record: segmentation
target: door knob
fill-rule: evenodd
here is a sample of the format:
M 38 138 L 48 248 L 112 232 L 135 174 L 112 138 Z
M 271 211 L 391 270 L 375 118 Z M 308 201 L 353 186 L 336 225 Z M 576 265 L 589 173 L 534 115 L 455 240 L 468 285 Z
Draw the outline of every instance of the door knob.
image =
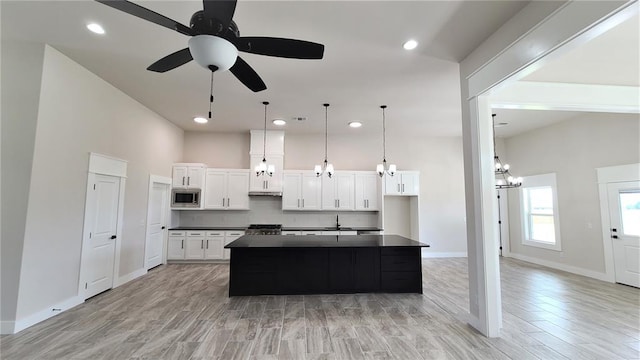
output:
M 163 230 L 167 227 L 163 226 L 162 225 L 161 230 Z
M 115 235 L 113 235 L 109 238 L 112 239 L 116 239 L 117 236 Z
M 612 235 L 613 240 L 614 239 L 618 239 L 618 236 L 616 235 Z

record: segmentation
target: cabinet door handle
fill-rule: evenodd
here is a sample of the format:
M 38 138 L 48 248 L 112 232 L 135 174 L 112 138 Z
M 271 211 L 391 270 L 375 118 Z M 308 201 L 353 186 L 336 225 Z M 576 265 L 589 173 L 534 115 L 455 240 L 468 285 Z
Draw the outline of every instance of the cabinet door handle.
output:
M 225 205 L 225 200 L 226 199 L 222 198 L 222 207 L 226 206 Z
M 304 203 L 304 199 L 302 199 L 302 207 L 304 208 L 305 207 Z
M 338 209 L 340 206 L 340 199 L 338 199 L 337 201 L 338 205 Z
M 403 182 L 402 187 L 402 191 L 404 194 L 405 190 L 405 186 Z
M 206 249 L 210 248 L 209 247 L 209 240 L 207 240 L 206 243 Z
M 298 199 L 297 202 L 297 207 L 300 208 L 300 199 Z
M 230 198 L 227 198 L 227 207 L 230 207 Z
M 205 248 L 204 247 L 204 240 L 201 240 L 201 249 Z
M 181 249 L 184 249 L 184 240 L 181 240 Z
M 184 187 L 185 183 L 185 178 L 183 175 L 182 180 L 182 184 Z
M 398 190 L 398 194 L 401 190 L 400 189 L 400 184 L 397 185 Z
M 190 177 L 191 176 L 187 177 L 187 186 L 191 185 L 190 184 Z

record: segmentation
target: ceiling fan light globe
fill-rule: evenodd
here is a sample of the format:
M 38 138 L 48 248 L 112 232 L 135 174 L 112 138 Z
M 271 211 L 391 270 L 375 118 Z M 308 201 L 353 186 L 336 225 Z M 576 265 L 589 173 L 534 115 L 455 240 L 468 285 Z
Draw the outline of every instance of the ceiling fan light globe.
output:
M 218 71 L 225 71 L 232 67 L 235 63 L 238 55 L 238 50 L 231 42 L 219 37 L 211 35 L 198 35 L 190 38 L 188 42 L 189 50 L 195 62 L 207 69 L 212 65 L 217 67 Z

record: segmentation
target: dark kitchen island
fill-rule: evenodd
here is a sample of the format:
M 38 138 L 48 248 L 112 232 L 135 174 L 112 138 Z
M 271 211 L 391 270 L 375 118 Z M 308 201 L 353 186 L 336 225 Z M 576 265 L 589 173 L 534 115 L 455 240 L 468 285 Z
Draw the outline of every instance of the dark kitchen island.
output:
M 231 250 L 229 296 L 262 295 L 330 294 L 375 292 L 398 293 L 422 293 L 421 248 L 430 246 L 398 235 L 350 235 L 346 236 L 310 235 L 293 236 L 289 235 L 245 235 L 225 246 Z

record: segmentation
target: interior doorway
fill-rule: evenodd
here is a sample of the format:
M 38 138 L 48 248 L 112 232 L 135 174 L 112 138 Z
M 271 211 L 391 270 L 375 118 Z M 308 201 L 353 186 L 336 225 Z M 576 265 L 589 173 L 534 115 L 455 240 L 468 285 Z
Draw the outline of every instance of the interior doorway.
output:
M 159 176 L 151 175 L 149 183 L 149 190 L 145 252 L 145 270 L 148 270 L 164 263 L 166 258 L 165 249 L 167 229 L 167 225 L 169 218 L 169 204 L 171 179 Z

